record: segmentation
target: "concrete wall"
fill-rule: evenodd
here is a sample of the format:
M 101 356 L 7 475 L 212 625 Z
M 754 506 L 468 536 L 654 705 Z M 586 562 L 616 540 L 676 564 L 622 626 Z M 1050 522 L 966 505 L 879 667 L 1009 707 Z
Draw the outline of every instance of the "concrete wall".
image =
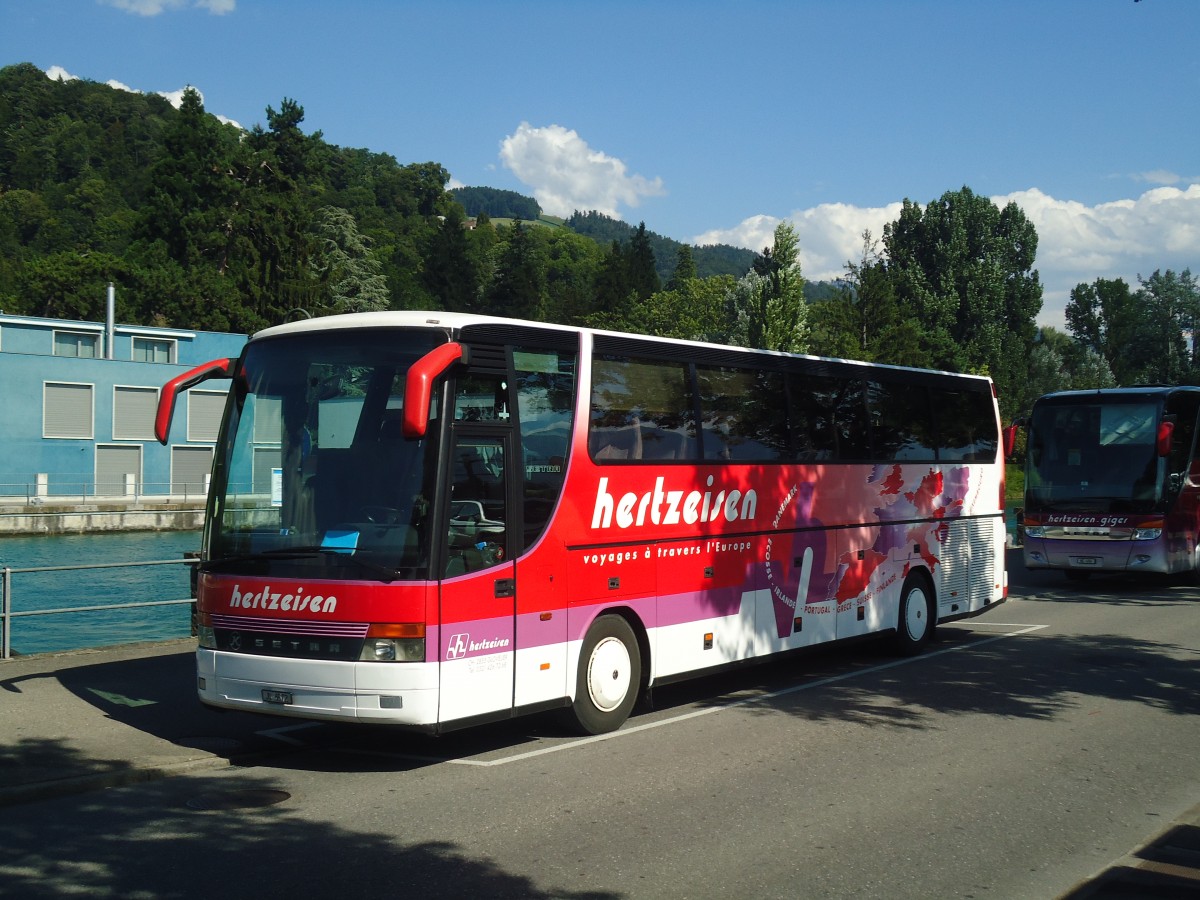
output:
M 49 506 L 0 506 L 0 535 L 43 535 L 130 531 L 199 530 L 203 527 L 204 507 L 193 504 L 156 503 L 150 504 L 56 504 Z

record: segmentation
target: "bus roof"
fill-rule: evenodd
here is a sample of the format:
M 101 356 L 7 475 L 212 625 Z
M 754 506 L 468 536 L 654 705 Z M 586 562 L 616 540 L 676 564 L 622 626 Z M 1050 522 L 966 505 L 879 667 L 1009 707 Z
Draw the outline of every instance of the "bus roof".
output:
M 1117 402 L 1126 402 L 1139 399 L 1158 399 L 1180 392 L 1200 392 L 1200 386 L 1188 385 L 1144 385 L 1127 387 L 1086 390 L 1059 391 L 1046 394 L 1036 400 L 1035 405 L 1043 403 L 1071 403 L 1079 401 L 1102 401 L 1108 399 Z
M 976 375 L 803 354 L 794 354 L 681 339 L 659 337 L 476 314 L 439 311 L 381 311 L 333 315 L 311 318 L 271 327 L 258 332 L 250 338 L 251 342 L 287 335 L 333 330 L 368 328 L 432 328 L 454 333 L 471 326 L 523 326 L 555 331 L 566 334 L 586 333 L 642 341 L 658 342 L 678 347 L 693 348 L 702 353 L 706 351 L 736 351 L 768 357 L 797 358 L 859 365 L 867 369 L 877 368 L 903 371 L 942 374 L 964 379 L 973 379 L 990 384 L 989 376 Z

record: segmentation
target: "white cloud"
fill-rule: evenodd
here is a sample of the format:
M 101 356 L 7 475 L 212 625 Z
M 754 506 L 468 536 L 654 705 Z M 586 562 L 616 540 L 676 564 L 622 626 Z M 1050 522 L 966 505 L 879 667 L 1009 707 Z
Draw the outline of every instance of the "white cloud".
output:
M 1074 201 L 1056 199 L 1035 188 L 991 198 L 999 206 L 1016 202 L 1034 226 L 1038 235 L 1038 251 L 1035 263 L 1043 288 L 1043 308 L 1038 318 L 1040 323 L 1064 328 L 1065 306 L 1071 290 L 1080 283 L 1090 283 L 1099 278 L 1122 278 L 1136 290 L 1138 275 L 1149 276 L 1155 269 L 1180 271 L 1195 265 L 1200 256 L 1200 182 L 1184 188 L 1157 187 L 1136 198 L 1090 206 Z M 868 228 L 877 239 L 882 236 L 883 226 L 899 218 L 900 202 L 881 207 L 864 208 L 840 204 L 825 204 L 790 214 L 800 240 L 800 260 L 806 279 L 827 281 L 843 275 L 845 262 L 860 259 L 863 231 Z M 781 220 L 770 216 L 753 216 L 731 229 L 709 231 L 692 239 L 697 244 L 725 243 L 760 251 L 772 243 L 774 226 Z
M 1074 201 L 1058 200 L 1035 188 L 992 199 L 999 205 L 1015 202 L 1037 229 L 1039 243 L 1036 263 L 1044 289 L 1044 306 L 1038 321 L 1063 328 L 1065 306 L 1071 290 L 1080 283 L 1090 283 L 1099 278 L 1122 278 L 1136 290 L 1138 275 L 1148 276 L 1157 269 L 1178 271 L 1192 266 L 1200 256 L 1200 182 L 1183 189 L 1172 187 L 1153 188 L 1136 198 L 1089 206 Z
M 558 125 L 536 128 L 523 121 L 514 134 L 507 136 L 501 143 L 500 157 L 504 165 L 522 182 L 532 189 L 534 196 L 545 212 L 552 215 L 569 216 L 576 210 L 595 210 L 618 219 L 620 207 L 636 208 L 644 197 L 660 196 L 665 193 L 661 179 L 628 174 L 625 162 L 592 148 L 574 131 Z
M 64 82 L 77 80 L 79 76 L 74 76 L 61 67 L 54 64 L 45 71 L 48 78 Z M 177 110 L 181 105 L 185 87 L 177 90 L 168 92 L 162 91 L 154 92 L 168 101 Z M 132 93 L 145 93 L 114 79 L 105 82 L 109 87 Z M 219 121 L 226 124 L 231 124 L 238 128 L 243 129 L 239 122 L 218 114 L 214 114 Z M 200 96 L 201 101 L 203 104 L 203 93 L 194 88 Z
M 46 71 L 47 77 L 51 80 L 66 82 L 77 80 L 77 76 L 72 75 L 60 66 L 55 65 L 49 67 Z
M 191 7 L 206 10 L 215 15 L 223 15 L 234 11 L 237 0 L 102 0 L 105 4 L 121 10 L 145 17 L 153 17 L 167 11 L 173 11 Z

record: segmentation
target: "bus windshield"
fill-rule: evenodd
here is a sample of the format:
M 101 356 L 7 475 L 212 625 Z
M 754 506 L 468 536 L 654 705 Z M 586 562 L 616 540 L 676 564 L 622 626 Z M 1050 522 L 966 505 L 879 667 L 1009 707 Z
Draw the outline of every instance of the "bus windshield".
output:
M 346 578 L 388 581 L 426 576 L 429 548 L 426 531 L 436 459 L 436 427 L 421 439 L 407 439 L 401 434 L 405 379 L 409 367 L 446 336 L 436 332 L 347 330 L 276 338 L 250 344 L 234 385 L 212 487 L 206 539 L 206 568 L 274 577 Z
M 1077 400 L 1068 405 L 1040 404 L 1035 408 L 1030 425 L 1026 491 L 1027 511 L 1090 510 L 1108 512 L 1145 513 L 1154 511 L 1162 498 L 1166 464 L 1156 451 L 1156 436 L 1161 406 L 1153 401 L 1082 403 Z

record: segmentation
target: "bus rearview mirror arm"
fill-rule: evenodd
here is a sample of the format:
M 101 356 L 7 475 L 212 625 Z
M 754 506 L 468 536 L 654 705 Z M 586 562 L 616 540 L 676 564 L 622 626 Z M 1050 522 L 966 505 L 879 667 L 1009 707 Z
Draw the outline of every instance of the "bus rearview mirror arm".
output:
M 409 369 L 406 379 L 402 424 L 404 438 L 415 439 L 423 437 L 428 430 L 429 408 L 433 382 L 457 363 L 469 365 L 469 349 L 455 341 L 437 346 L 426 354 Z
M 235 358 L 225 358 L 210 361 L 194 368 L 168 381 L 160 391 L 155 421 L 155 435 L 160 444 L 167 445 L 170 427 L 176 400 L 179 394 L 204 381 L 216 378 L 230 379 L 236 362 Z

